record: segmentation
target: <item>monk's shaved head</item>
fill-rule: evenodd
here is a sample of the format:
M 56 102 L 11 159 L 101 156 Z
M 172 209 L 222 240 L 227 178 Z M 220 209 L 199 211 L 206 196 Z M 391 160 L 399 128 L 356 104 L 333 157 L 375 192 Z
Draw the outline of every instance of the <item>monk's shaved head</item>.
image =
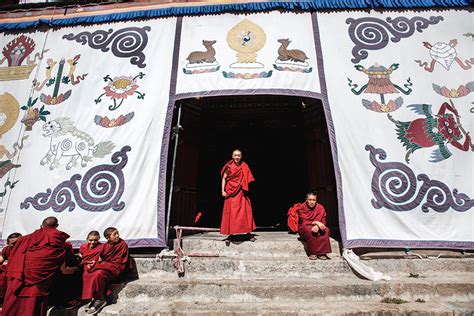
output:
M 54 227 L 54 228 L 58 227 L 58 219 L 56 217 L 52 217 L 52 216 L 44 219 L 41 226 L 44 227 Z
M 317 198 L 317 194 L 313 191 L 309 191 L 308 193 L 307 191 L 306 198 L 307 200 L 309 196 L 313 196 Z
M 110 237 L 111 236 L 113 232 L 118 231 L 115 227 L 109 227 L 105 229 L 103 234 L 106 239 Z

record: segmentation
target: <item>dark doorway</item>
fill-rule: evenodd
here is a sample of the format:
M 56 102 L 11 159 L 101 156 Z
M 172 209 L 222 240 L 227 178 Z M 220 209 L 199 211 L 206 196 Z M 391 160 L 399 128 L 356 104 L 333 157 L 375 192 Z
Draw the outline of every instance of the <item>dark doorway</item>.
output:
M 175 172 L 175 182 L 171 218 L 171 225 L 180 225 L 210 227 L 220 227 L 223 200 L 220 196 L 220 169 L 230 158 L 232 150 L 238 148 L 243 152 L 243 159 L 248 163 L 256 180 L 250 187 L 250 195 L 254 217 L 259 230 L 286 230 L 287 209 L 294 203 L 303 201 L 305 192 L 309 189 L 316 190 L 320 201 L 327 209 L 330 229 L 337 234 L 337 200 L 333 167 L 326 122 L 322 105 L 318 99 L 269 95 L 241 96 L 196 98 L 179 101 L 182 108 L 181 121 L 182 131 L 180 135 Z M 168 157 L 172 157 L 172 145 Z

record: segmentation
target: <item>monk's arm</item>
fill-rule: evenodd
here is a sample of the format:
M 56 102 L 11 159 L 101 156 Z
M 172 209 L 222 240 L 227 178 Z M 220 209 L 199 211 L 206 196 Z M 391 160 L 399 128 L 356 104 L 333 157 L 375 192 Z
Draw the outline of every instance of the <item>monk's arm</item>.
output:
M 221 186 L 222 192 L 222 196 L 225 197 L 227 196 L 227 193 L 225 192 L 225 188 L 227 176 L 227 174 L 225 171 L 222 177 Z
M 61 265 L 60 269 L 61 273 L 65 275 L 68 275 L 76 273 L 80 269 L 77 267 L 67 267 L 65 263 L 65 262 Z
M 313 225 L 317 225 L 321 230 L 326 230 L 326 213 L 324 207 L 321 206 L 322 208 L 320 212 L 321 212 L 319 216 L 318 215 L 319 219 L 318 221 L 313 221 L 312 223 Z
M 0 264 L 3 264 L 4 260 L 5 261 L 4 257 L 0 255 Z

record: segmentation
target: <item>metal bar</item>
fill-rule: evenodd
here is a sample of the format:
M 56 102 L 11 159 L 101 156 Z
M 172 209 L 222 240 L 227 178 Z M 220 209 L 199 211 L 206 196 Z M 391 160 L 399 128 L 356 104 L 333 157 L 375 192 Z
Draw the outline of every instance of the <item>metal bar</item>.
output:
M 166 243 L 168 245 L 169 235 L 170 215 L 171 213 L 174 182 L 174 178 L 176 162 L 177 150 L 179 137 L 179 133 L 182 128 L 180 124 L 181 116 L 181 111 L 182 107 L 180 103 L 177 103 L 178 111 L 178 116 L 176 125 L 173 130 L 173 134 L 175 137 L 174 150 L 173 155 L 171 175 L 170 182 L 170 191 L 168 203 L 168 208 L 165 231 Z
M 181 226 L 177 225 L 173 227 L 176 230 L 183 230 L 200 231 L 214 232 L 218 232 L 221 230 L 217 228 L 211 228 L 197 227 L 193 227 Z

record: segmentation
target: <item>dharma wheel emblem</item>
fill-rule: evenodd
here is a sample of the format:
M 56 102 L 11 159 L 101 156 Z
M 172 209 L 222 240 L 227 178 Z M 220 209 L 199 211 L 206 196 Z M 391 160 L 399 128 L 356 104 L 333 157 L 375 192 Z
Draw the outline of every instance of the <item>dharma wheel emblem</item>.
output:
M 225 78 L 242 79 L 251 79 L 268 78 L 272 76 L 272 70 L 261 70 L 266 66 L 262 63 L 257 61 L 257 52 L 263 48 L 266 42 L 266 36 L 264 30 L 259 26 L 248 19 L 244 19 L 230 30 L 227 35 L 227 42 L 230 48 L 237 52 L 237 62 L 231 63 L 229 67 L 236 70 L 222 72 Z
M 245 19 L 233 27 L 228 33 L 227 38 L 227 42 L 230 47 L 237 52 L 237 62 L 230 65 L 231 68 L 264 68 L 263 64 L 257 62 L 257 52 L 263 48 L 266 42 L 266 36 L 264 31 L 260 26 L 247 19 Z

